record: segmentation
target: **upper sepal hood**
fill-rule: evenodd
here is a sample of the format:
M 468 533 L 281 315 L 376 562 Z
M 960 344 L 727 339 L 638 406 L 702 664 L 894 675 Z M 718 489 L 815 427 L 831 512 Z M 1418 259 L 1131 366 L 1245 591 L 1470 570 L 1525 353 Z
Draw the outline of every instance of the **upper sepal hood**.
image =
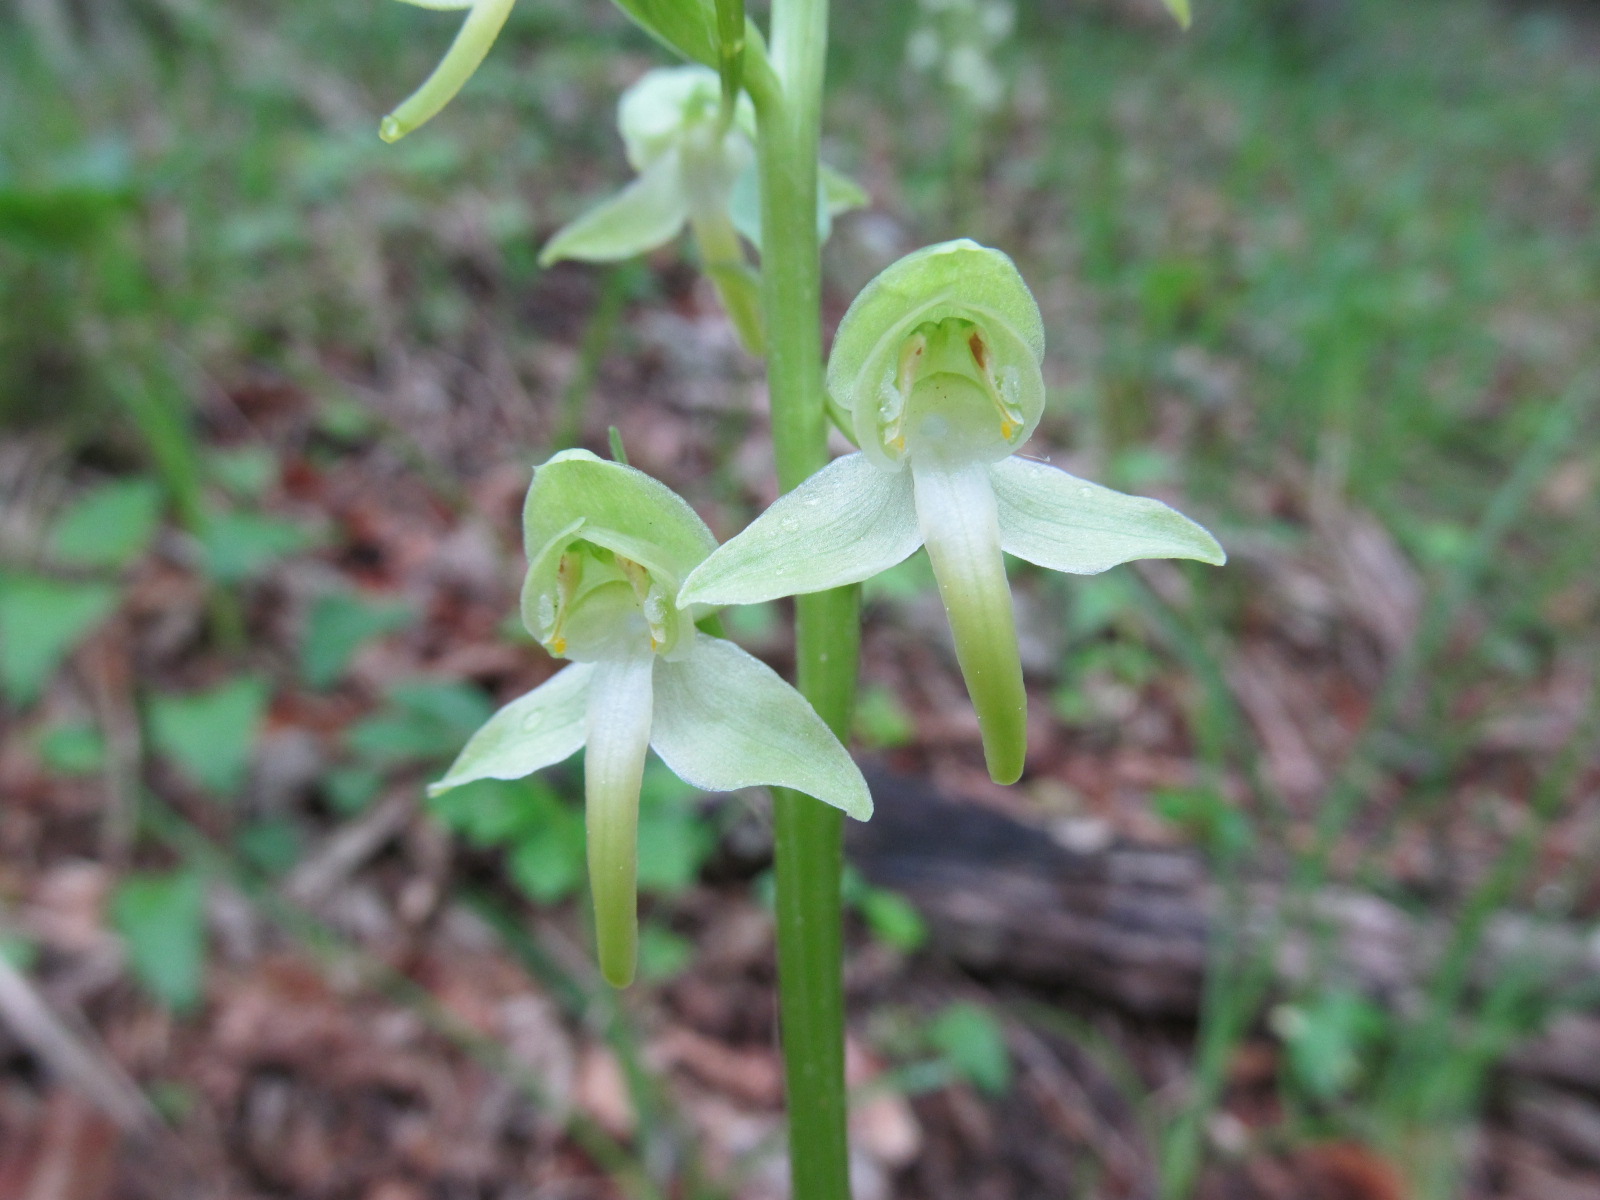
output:
M 530 562 L 522 599 L 524 621 L 551 653 L 576 661 L 547 682 L 501 709 L 470 741 L 433 792 L 485 778 L 516 779 L 585 748 L 585 789 L 588 856 L 599 955 L 605 977 L 620 987 L 632 978 L 636 946 L 636 841 L 640 782 L 647 753 L 652 746 L 681 778 L 707 790 L 729 790 L 759 784 L 795 788 L 864 820 L 871 812 L 870 794 L 857 766 L 811 705 L 769 668 L 724 639 L 700 632 L 693 621 L 706 609 L 676 603 L 680 585 L 715 546 L 715 539 L 689 506 L 665 485 L 630 467 L 576 449 L 556 455 L 535 472 L 524 513 L 524 534 Z
M 715 538 L 689 505 L 665 485 L 638 470 L 579 450 L 561 452 L 537 470 L 524 507 L 524 539 L 529 562 L 521 603 L 524 625 L 553 654 L 583 661 L 627 650 L 622 639 L 644 640 L 650 653 L 674 654 L 692 640 L 694 613 L 677 607 L 676 595 L 684 579 L 716 546 Z
M 1008 454 L 1030 437 L 1042 414 L 1045 394 L 1040 368 L 1044 349 L 1043 324 L 1036 302 L 1010 257 L 964 238 L 918 250 L 886 268 L 857 296 L 840 324 L 828 364 L 827 389 L 835 404 L 849 414 L 856 442 L 879 465 L 898 470 L 920 432 L 930 440 L 950 443 L 943 450 L 993 461 Z

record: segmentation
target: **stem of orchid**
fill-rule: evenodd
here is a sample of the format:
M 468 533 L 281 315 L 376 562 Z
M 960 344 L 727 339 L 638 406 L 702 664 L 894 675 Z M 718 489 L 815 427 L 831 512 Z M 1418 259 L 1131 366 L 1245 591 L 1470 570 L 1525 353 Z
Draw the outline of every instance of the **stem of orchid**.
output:
M 589 693 L 585 763 L 587 855 L 595 918 L 597 953 L 603 976 L 616 988 L 628 987 L 634 977 L 637 943 L 637 836 L 639 797 L 653 714 L 652 689 L 654 654 L 597 662 Z
M 775 460 L 781 488 L 792 489 L 827 463 L 820 316 L 820 256 L 816 214 L 822 91 L 828 20 L 827 0 L 772 0 L 770 71 L 747 69 L 746 78 L 757 110 L 764 241 L 762 277 Z M 800 793 L 775 789 L 775 863 L 780 1004 L 789 1123 L 793 1200 L 848 1200 L 850 1194 L 844 1068 L 841 883 L 843 814 Z M 859 637 L 856 588 L 797 597 L 798 687 L 836 734 L 847 738 L 853 702 Z
M 1012 602 L 1000 544 L 997 510 L 988 464 L 978 461 L 954 464 L 939 459 L 913 456 L 911 464 L 918 520 L 954 637 L 958 661 L 978 717 L 987 766 L 995 782 L 1013 784 L 1023 771 L 1026 747 L 1026 702 Z

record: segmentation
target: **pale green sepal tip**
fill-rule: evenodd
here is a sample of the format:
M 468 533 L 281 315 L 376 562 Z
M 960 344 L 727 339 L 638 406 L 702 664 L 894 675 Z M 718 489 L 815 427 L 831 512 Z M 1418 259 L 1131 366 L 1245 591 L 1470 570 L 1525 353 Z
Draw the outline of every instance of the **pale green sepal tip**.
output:
M 438 11 L 458 11 L 471 8 L 478 0 L 400 0 L 398 1 L 416 7 Z
M 687 782 L 706 791 L 730 791 L 753 786 L 779 786 L 801 791 L 862 821 L 870 818 L 873 808 L 868 785 L 849 754 L 807 700 L 766 665 L 726 639 L 701 636 L 692 652 L 680 662 L 657 662 L 655 681 L 655 721 L 650 742 L 670 769 Z
M 391 144 L 433 118 L 460 90 L 485 58 L 509 16 L 514 0 L 474 0 L 467 8 L 468 14 L 452 44 L 434 71 L 415 92 L 392 111 L 380 124 L 380 137 Z M 430 4 L 422 7 L 438 7 Z
M 906 559 L 922 542 L 917 529 L 909 473 L 883 471 L 860 453 L 839 458 L 781 497 L 742 532 L 716 550 L 687 577 L 678 599 L 679 604 L 750 604 L 783 596 L 820 591 L 863 581 Z
M 1222 566 L 1227 553 L 1207 530 L 1158 500 L 1121 493 L 1089 482 L 1042 463 L 1013 457 L 992 465 L 990 475 L 998 507 L 1002 546 L 1007 552 L 1047 569 L 1076 574 L 1097 574 L 1127 561 L 1155 558 L 1185 558 Z
M 535 689 L 500 709 L 470 740 L 442 779 L 428 787 L 430 797 L 480 779 L 518 779 L 565 760 L 582 747 L 585 736 L 584 716 L 594 667 L 588 664 L 571 664 Z
M 1192 12 L 1189 0 L 1163 0 L 1165 6 L 1180 26 L 1186 30 L 1190 28 L 1192 21 Z
M 1005 572 L 997 507 L 985 464 L 973 462 L 952 464 L 933 460 L 912 459 L 917 517 L 952 631 L 958 662 L 978 719 L 987 767 L 996 783 L 1015 783 L 1024 769 L 1026 749 L 1026 696 L 1009 584 Z
M 671 150 L 652 163 L 625 189 L 583 214 L 554 234 L 539 254 L 538 263 L 542 268 L 567 259 L 591 262 L 616 262 L 641 255 L 670 241 L 681 232 L 688 217 L 688 208 L 680 178 L 680 158 Z

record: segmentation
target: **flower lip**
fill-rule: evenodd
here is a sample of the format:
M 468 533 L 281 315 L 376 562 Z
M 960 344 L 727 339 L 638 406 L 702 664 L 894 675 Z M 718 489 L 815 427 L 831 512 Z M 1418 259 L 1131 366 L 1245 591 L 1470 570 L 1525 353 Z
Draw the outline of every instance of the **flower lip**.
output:
M 567 532 L 549 542 L 530 568 L 524 588 L 523 613 L 527 628 L 554 655 L 585 663 L 644 653 L 675 656 L 687 634 L 692 639 L 692 621 L 671 602 L 677 580 L 661 581 L 656 572 L 603 543 Z
M 903 341 L 893 382 L 885 385 L 877 432 L 885 453 L 897 460 L 910 453 L 955 460 L 997 461 L 1013 452 L 1029 424 L 1019 406 L 1018 370 L 1013 366 L 998 367 L 983 328 L 965 318 L 949 317 L 919 326 Z

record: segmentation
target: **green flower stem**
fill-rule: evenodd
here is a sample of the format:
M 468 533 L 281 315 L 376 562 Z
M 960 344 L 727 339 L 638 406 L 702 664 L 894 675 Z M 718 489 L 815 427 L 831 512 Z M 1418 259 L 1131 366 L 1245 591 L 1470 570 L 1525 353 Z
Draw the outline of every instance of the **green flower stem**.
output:
M 781 488 L 790 491 L 827 462 L 820 314 L 820 256 L 816 215 L 822 91 L 828 20 L 827 0 L 773 0 L 769 71 L 746 55 L 747 81 L 757 108 L 764 237 L 762 272 L 775 460 Z M 794 1200 L 848 1200 L 841 895 L 842 820 L 841 813 L 797 792 L 775 791 L 777 921 L 781 1018 L 790 1129 L 790 1160 Z M 837 735 L 847 737 L 855 684 L 859 634 L 855 588 L 846 588 L 797 598 L 798 687 Z

